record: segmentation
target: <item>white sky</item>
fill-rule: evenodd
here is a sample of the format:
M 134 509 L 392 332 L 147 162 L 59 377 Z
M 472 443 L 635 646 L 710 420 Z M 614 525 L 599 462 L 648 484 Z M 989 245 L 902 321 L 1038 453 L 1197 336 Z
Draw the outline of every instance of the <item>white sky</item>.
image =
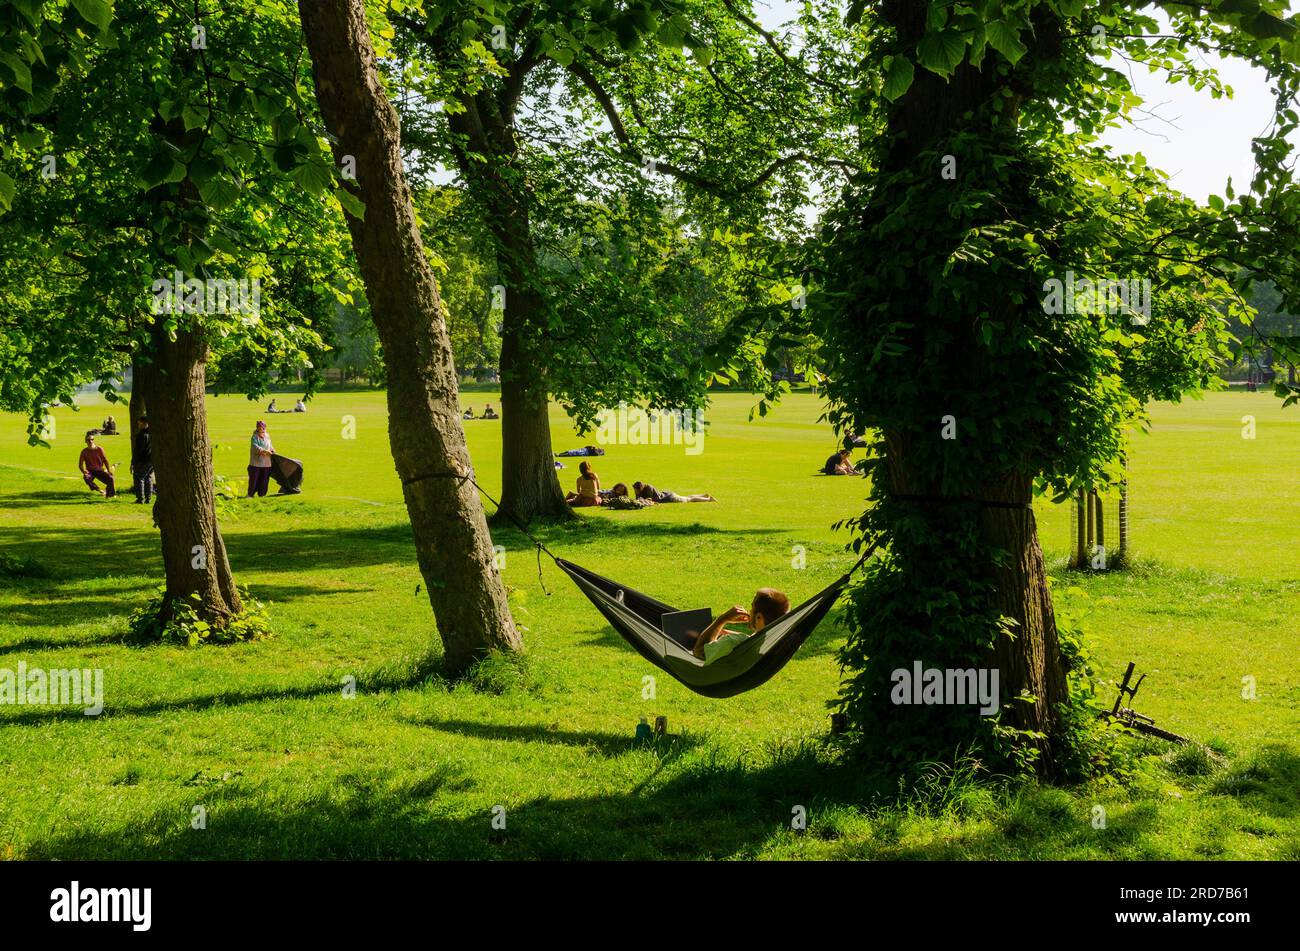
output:
M 1265 74 L 1236 60 L 1218 59 L 1214 64 L 1223 82 L 1234 90 L 1234 98 L 1215 100 L 1207 93 L 1198 93 L 1184 83 L 1169 85 L 1160 73 L 1150 74 L 1145 67 L 1135 67 L 1130 76 L 1136 92 L 1145 99 L 1144 108 L 1156 116 L 1144 118 L 1138 126 L 1111 130 L 1102 141 L 1120 154 L 1144 153 L 1150 165 L 1168 173 L 1171 185 L 1202 203 L 1209 194 L 1222 194 L 1229 175 L 1237 192 L 1246 190 L 1254 171 L 1250 141 L 1269 127 L 1273 104 Z M 771 29 L 794 18 L 800 5 L 792 0 L 755 0 L 755 8 L 764 27 Z

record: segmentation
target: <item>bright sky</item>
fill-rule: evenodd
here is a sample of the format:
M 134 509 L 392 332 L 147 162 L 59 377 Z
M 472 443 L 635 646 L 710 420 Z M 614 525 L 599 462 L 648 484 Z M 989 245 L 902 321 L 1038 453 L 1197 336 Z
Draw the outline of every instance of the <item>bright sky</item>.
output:
M 1170 85 L 1144 67 L 1134 68 L 1132 78 L 1135 89 L 1145 100 L 1145 109 L 1152 114 L 1135 127 L 1112 130 L 1102 140 L 1122 155 L 1142 151 L 1151 165 L 1169 174 L 1171 185 L 1201 202 L 1210 194 L 1222 194 L 1229 175 L 1238 191 L 1246 189 L 1254 171 L 1250 140 L 1268 128 L 1272 109 L 1272 99 L 1265 74 L 1236 60 L 1220 60 L 1215 64 L 1224 83 L 1233 88 L 1234 99 L 1213 100 L 1208 93 L 1198 93 L 1185 84 Z M 794 18 L 799 4 L 790 0 L 754 0 L 763 27 L 771 29 Z

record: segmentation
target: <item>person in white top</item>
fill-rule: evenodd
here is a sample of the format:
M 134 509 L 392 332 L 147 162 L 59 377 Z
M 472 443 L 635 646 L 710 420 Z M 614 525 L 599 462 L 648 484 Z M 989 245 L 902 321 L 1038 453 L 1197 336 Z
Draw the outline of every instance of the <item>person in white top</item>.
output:
M 264 421 L 258 421 L 250 441 L 250 459 L 248 467 L 248 487 L 247 496 L 251 498 L 255 495 L 265 497 L 269 486 L 274 449 Z

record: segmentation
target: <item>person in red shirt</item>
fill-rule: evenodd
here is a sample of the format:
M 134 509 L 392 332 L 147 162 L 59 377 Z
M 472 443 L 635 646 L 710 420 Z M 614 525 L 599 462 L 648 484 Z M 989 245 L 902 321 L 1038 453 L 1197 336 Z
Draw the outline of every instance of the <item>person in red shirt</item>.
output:
M 95 444 L 95 436 L 88 433 L 85 438 L 86 447 L 81 451 L 78 464 L 84 480 L 90 489 L 109 498 L 113 498 L 116 494 L 112 471 L 104 450 Z M 103 482 L 107 489 L 101 490 L 95 484 L 97 480 Z

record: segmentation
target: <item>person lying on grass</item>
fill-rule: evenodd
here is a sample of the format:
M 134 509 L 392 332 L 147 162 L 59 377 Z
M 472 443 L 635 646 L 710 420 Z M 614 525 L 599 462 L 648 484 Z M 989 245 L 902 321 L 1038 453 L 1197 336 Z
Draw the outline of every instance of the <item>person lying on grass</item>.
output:
M 576 484 L 576 492 L 566 495 L 566 502 L 575 507 L 586 507 L 600 505 L 603 500 L 601 494 L 599 478 L 589 462 L 580 463 L 580 474 Z
M 599 489 L 598 494 L 605 504 L 614 498 L 626 498 L 630 495 L 626 484 L 621 482 L 616 484 L 610 489 Z
M 700 494 L 682 495 L 669 490 L 660 490 L 649 484 L 637 481 L 632 484 L 636 499 L 646 499 L 657 504 L 697 502 L 716 502 L 716 498 L 709 494 Z
M 79 455 L 78 467 L 87 486 L 91 490 L 108 498 L 115 498 L 115 486 L 112 470 L 103 449 L 95 444 L 95 435 L 88 433 L 85 437 L 85 447 Z M 98 488 L 95 484 L 97 480 L 104 483 L 106 491 Z
M 724 612 L 711 622 L 698 636 L 692 653 L 709 663 L 729 653 L 750 635 L 728 629 L 726 625 L 732 622 L 749 625 L 755 634 L 790 611 L 789 599 L 784 593 L 772 588 L 761 588 L 756 592 L 749 611 L 738 605 Z

